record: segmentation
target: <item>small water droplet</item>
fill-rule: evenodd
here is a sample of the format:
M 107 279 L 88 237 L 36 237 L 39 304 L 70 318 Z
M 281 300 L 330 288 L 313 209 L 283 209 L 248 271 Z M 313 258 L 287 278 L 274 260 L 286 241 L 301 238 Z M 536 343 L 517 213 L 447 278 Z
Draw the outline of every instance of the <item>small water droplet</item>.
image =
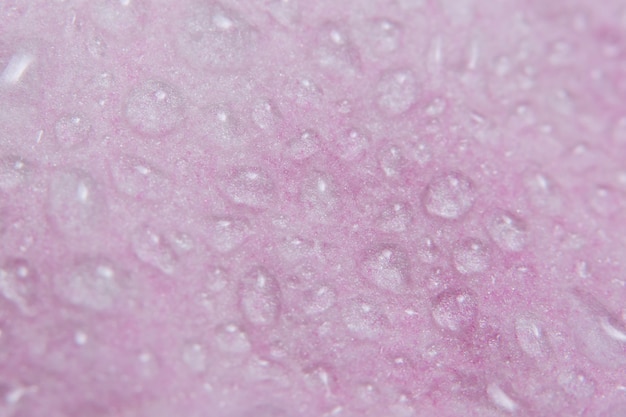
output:
M 554 181 L 554 180 L 545 174 L 538 172 L 531 172 L 524 177 L 524 182 L 530 201 L 534 207 L 543 211 L 549 214 L 556 214 L 561 210 L 562 204 L 562 200 L 560 194 L 560 188 Z
M 546 355 L 546 342 L 541 327 L 534 321 L 527 318 L 518 318 L 515 322 L 515 332 L 518 343 L 523 352 L 533 358 L 540 358 Z
M 468 238 L 456 243 L 453 253 L 453 257 L 455 268 L 462 274 L 480 273 L 486 271 L 489 266 L 489 253 L 488 246 L 483 242 L 477 239 L 472 238 Z
M 355 298 L 346 302 L 342 311 L 343 320 L 349 331 L 359 338 L 368 339 L 374 339 L 380 336 L 388 325 L 387 319 L 380 313 L 375 305 L 358 298 Z
M 340 158 L 349 161 L 354 161 L 362 157 L 369 147 L 369 137 L 362 131 L 355 129 L 349 129 L 340 137 L 335 140 L 331 148 L 331 152 Z
M 250 323 L 261 326 L 272 324 L 278 320 L 282 306 L 282 297 L 280 288 L 275 278 L 262 268 L 255 268 L 246 274 L 241 281 L 240 294 L 242 310 L 246 318 Z
M 396 232 L 398 233 L 406 231 L 411 222 L 412 218 L 408 204 L 400 202 L 390 204 L 384 207 L 378 218 L 377 224 L 380 229 L 387 232 Z
M 467 213 L 472 207 L 476 198 L 473 183 L 469 178 L 460 173 L 455 172 L 451 172 L 433 178 L 426 188 L 424 198 L 424 204 L 426 209 L 429 214 L 446 219 L 456 219 Z
M 495 243 L 503 250 L 513 252 L 518 252 L 524 249 L 528 240 L 528 235 L 525 221 L 519 217 L 507 211 L 500 210 L 493 213 L 487 221 L 487 229 L 489 234 Z
M 158 200 L 166 198 L 170 195 L 172 184 L 168 177 L 159 169 L 155 167 L 143 158 L 127 155 L 122 155 L 112 163 L 110 169 L 116 188 L 122 193 L 135 198 L 150 200 Z
M 171 133 L 181 125 L 185 117 L 185 107 L 183 98 L 175 88 L 165 82 L 154 80 L 148 80 L 131 91 L 126 101 L 125 114 L 126 119 L 132 128 L 143 135 L 156 137 L 165 135 Z
M 30 168 L 28 163 L 21 157 L 9 155 L 0 158 L 0 190 L 8 191 L 16 188 L 25 182 Z
M 54 282 L 58 294 L 69 303 L 82 307 L 100 311 L 111 309 L 115 305 L 123 290 L 121 283 L 122 275 L 109 259 L 103 258 L 87 258 L 77 260 L 73 265 L 63 271 L 56 277 Z
M 382 75 L 376 87 L 377 95 L 377 101 L 380 109 L 387 115 L 393 116 L 402 114 L 411 108 L 415 102 L 417 91 L 417 83 L 414 73 L 408 69 L 402 69 L 386 73 Z
M 220 325 L 216 330 L 215 337 L 217 346 L 222 352 L 238 354 L 246 353 L 251 350 L 251 345 L 245 332 L 237 326 L 233 324 Z
M 319 149 L 320 138 L 317 132 L 312 130 L 305 130 L 296 138 L 288 142 L 286 151 L 289 156 L 296 160 L 304 160 L 314 155 Z
M 222 189 L 233 202 L 256 208 L 265 208 L 272 200 L 274 192 L 274 184 L 268 175 L 262 170 L 258 168 L 248 167 L 239 167 L 232 170 L 223 180 Z
M 369 22 L 366 37 L 368 49 L 375 55 L 382 55 L 391 53 L 397 50 L 400 45 L 403 31 L 403 27 L 400 23 L 387 19 L 376 19 Z
M 327 310 L 334 305 L 336 298 L 335 292 L 329 286 L 322 286 L 317 288 L 306 290 L 303 294 L 303 307 L 306 314 L 313 315 L 319 314 Z
M 559 385 L 561 386 L 566 393 L 578 398 L 590 398 L 595 392 L 595 383 L 584 372 L 577 370 L 568 370 L 560 373 L 557 380 Z
M 371 250 L 366 255 L 363 261 L 361 269 L 364 277 L 381 289 L 398 293 L 403 291 L 407 287 L 409 278 L 409 269 L 408 258 L 406 252 L 400 248 L 395 246 L 388 246 L 377 250 Z
M 226 217 L 215 217 L 209 222 L 208 239 L 210 245 L 219 252 L 224 253 L 230 252 L 240 246 L 252 233 L 248 220 L 244 218 Z
M 470 290 L 464 289 L 451 289 L 440 293 L 435 299 L 433 305 L 432 315 L 436 323 L 443 329 L 455 332 L 460 332 L 468 330 L 475 325 L 478 312 L 476 297 Z
M 315 57 L 318 63 L 323 69 L 333 73 L 346 74 L 354 74 L 360 67 L 360 56 L 359 52 L 347 33 L 342 27 L 342 25 L 336 22 L 327 22 L 318 29 L 317 46 L 314 52 Z
M 175 269 L 177 261 L 176 255 L 163 235 L 158 232 L 154 229 L 146 225 L 143 225 L 134 231 L 131 237 L 132 247 L 136 255 L 139 259 L 147 264 L 157 268 L 167 275 L 171 275 Z
M 184 363 L 192 372 L 196 373 L 200 373 L 206 370 L 207 364 L 207 356 L 204 347 L 200 344 L 196 343 L 192 343 L 187 345 L 183 348 L 182 357 Z
M 57 141 L 63 148 L 70 148 L 87 141 L 93 133 L 91 124 L 85 116 L 81 115 L 62 116 L 56 123 L 54 128 Z
M 511 413 L 517 411 L 518 407 L 517 403 L 506 393 L 496 384 L 491 383 L 487 387 L 487 393 L 494 404 L 500 408 L 506 411 Z

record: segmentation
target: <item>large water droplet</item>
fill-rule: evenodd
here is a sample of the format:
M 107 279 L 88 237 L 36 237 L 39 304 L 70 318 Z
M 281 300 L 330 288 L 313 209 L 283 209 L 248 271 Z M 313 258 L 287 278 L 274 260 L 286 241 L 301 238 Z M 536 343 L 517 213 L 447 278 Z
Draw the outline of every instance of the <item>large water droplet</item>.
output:
M 489 251 L 486 243 L 474 238 L 468 238 L 456 243 L 453 253 L 453 258 L 455 267 L 460 273 L 465 274 L 479 273 L 486 271 L 489 266 Z
M 573 396 L 579 398 L 590 398 L 595 392 L 595 383 L 584 372 L 577 370 L 568 370 L 560 373 L 557 380 L 559 385 L 563 388 L 564 391 Z
M 132 90 L 126 102 L 125 115 L 126 119 L 131 127 L 138 132 L 144 135 L 151 136 L 162 136 L 172 132 L 182 123 L 185 117 L 185 109 L 184 100 L 177 90 L 167 83 L 155 80 L 149 80 Z
M 37 276 L 30 266 L 27 261 L 20 259 L 9 259 L 0 269 L 0 293 L 3 297 L 16 305 L 23 314 L 30 314 L 35 300 L 35 291 L 38 285 Z
M 338 23 L 334 22 L 330 22 L 322 25 L 318 30 L 317 43 L 317 47 L 314 52 L 316 58 L 320 66 L 331 73 L 348 75 L 353 74 L 360 68 L 360 54 L 350 38 L 346 30 Z
M 463 174 L 455 172 L 451 172 L 433 178 L 426 188 L 424 199 L 424 204 L 427 211 L 432 215 L 446 219 L 457 219 L 469 211 L 473 206 L 475 199 L 475 195 L 474 186 L 471 180 Z
M 366 279 L 382 289 L 398 293 L 404 290 L 408 284 L 409 274 L 409 269 L 408 258 L 405 251 L 395 246 L 388 246 L 378 250 L 371 250 L 365 257 L 362 264 L 362 274 Z
M 377 85 L 376 89 L 378 97 L 377 99 L 379 107 L 385 114 L 393 116 L 401 114 L 405 112 L 411 108 L 415 102 L 417 91 L 417 82 L 412 71 L 407 69 L 402 69 L 383 74 Z
M 494 404 L 500 408 L 510 413 L 515 412 L 518 408 L 518 404 L 503 390 L 496 384 L 489 384 L 487 387 L 487 393 Z
M 246 319 L 253 324 L 261 326 L 276 323 L 280 314 L 282 299 L 280 288 L 275 278 L 262 268 L 255 268 L 245 275 L 242 280 L 240 289 L 241 307 Z
M 518 318 L 515 322 L 515 332 L 518 343 L 523 352 L 533 358 L 539 358 L 545 356 L 547 347 L 543 332 L 540 326 L 534 321 L 527 318 Z
M 513 252 L 518 252 L 524 249 L 528 240 L 528 235 L 525 221 L 519 217 L 507 211 L 495 211 L 487 221 L 487 229 L 489 234 L 495 243 L 503 250 Z
M 215 335 L 215 340 L 218 348 L 222 351 L 228 353 L 241 354 L 250 351 L 251 345 L 246 334 L 246 333 L 237 326 L 233 324 L 225 324 L 217 327 Z
M 454 332 L 461 332 L 469 329 L 475 325 L 478 312 L 476 297 L 470 290 L 464 289 L 451 289 L 443 292 L 438 295 L 434 301 L 433 306 L 432 315 L 435 321 L 441 328 Z
M 303 308 L 306 314 L 312 315 L 319 314 L 327 310 L 334 305 L 336 298 L 335 292 L 329 286 L 322 286 L 317 288 L 306 290 L 303 295 Z

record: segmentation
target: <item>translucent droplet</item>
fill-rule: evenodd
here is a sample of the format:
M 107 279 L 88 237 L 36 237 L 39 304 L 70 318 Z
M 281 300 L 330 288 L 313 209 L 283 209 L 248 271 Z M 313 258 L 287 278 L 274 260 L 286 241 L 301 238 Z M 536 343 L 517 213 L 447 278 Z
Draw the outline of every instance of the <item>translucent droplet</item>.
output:
M 130 7 L 130 2 L 127 0 L 96 0 L 89 3 L 91 10 L 91 16 L 98 27 L 112 34 L 122 35 L 131 29 L 139 25 L 139 12 L 140 8 L 136 7 Z
M 412 218 L 410 213 L 410 209 L 406 203 L 399 202 L 391 204 L 385 207 L 379 216 L 377 223 L 380 229 L 387 232 L 396 232 L 398 233 L 406 231 L 410 223 Z
M 342 311 L 342 314 L 344 322 L 351 333 L 360 338 L 369 339 L 374 339 L 380 336 L 388 325 L 386 318 L 380 313 L 374 305 L 359 299 L 348 300 Z
M 471 180 L 462 174 L 454 172 L 452 172 L 435 177 L 427 186 L 424 197 L 424 204 L 427 211 L 432 215 L 446 219 L 456 219 L 467 213 L 472 207 L 476 198 L 473 184 Z
M 409 278 L 409 269 L 408 258 L 404 250 L 394 246 L 389 246 L 382 249 L 372 251 L 367 254 L 362 264 L 362 273 L 365 278 L 381 289 L 398 293 L 402 291 L 407 287 Z
M 5 156 L 0 159 L 0 190 L 8 191 L 16 188 L 25 182 L 28 174 L 29 165 L 23 158 L 16 156 Z
M 25 314 L 30 314 L 35 300 L 35 291 L 38 285 L 37 278 L 35 273 L 30 266 L 27 261 L 20 259 L 9 259 L 0 270 L 0 293 L 4 298 L 13 303 Z
M 192 65 L 197 67 L 223 71 L 243 69 L 248 64 L 253 54 L 258 36 L 256 30 L 245 21 L 238 13 L 218 2 L 214 1 L 201 2 L 196 0 L 186 12 L 187 18 L 182 20 L 182 26 L 176 31 L 178 51 Z
M 495 211 L 487 221 L 487 229 L 489 234 L 495 243 L 503 250 L 513 252 L 518 252 L 523 250 L 526 246 L 528 239 L 528 234 L 525 221 L 519 217 L 507 211 Z
M 55 287 L 59 295 L 67 301 L 77 306 L 100 311 L 111 309 L 115 304 L 122 293 L 122 287 L 120 282 L 123 278 L 120 273 L 110 260 L 103 258 L 89 258 L 79 260 L 73 265 L 55 277 Z
M 312 156 L 319 151 L 320 136 L 314 130 L 306 130 L 296 138 L 287 143 L 287 155 L 296 160 L 303 160 Z
M 192 372 L 196 373 L 200 373 L 206 370 L 207 364 L 207 356 L 205 350 L 203 346 L 197 343 L 187 344 L 183 349 L 182 356 L 183 361 Z
M 403 69 L 383 74 L 376 87 L 377 95 L 377 101 L 380 108 L 385 114 L 393 116 L 402 114 L 411 108 L 415 102 L 417 91 L 417 82 L 412 71 L 407 69 Z
M 228 324 L 217 327 L 215 335 L 215 340 L 218 348 L 222 351 L 228 353 L 241 354 L 250 351 L 251 345 L 245 332 L 237 326 L 233 324 Z
M 57 121 L 55 125 L 55 134 L 57 141 L 61 147 L 66 148 L 73 147 L 88 140 L 92 135 L 92 127 L 90 122 L 85 116 L 79 115 L 72 115 L 70 116 L 64 116 Z
M 125 115 L 127 121 L 132 128 L 143 135 L 156 137 L 165 135 L 172 132 L 181 125 L 185 117 L 185 109 L 184 100 L 177 90 L 167 83 L 155 80 L 149 80 L 132 90 L 126 102 Z
M 345 74 L 354 74 L 360 67 L 360 55 L 356 47 L 352 42 L 348 34 L 340 24 L 335 22 L 329 22 L 324 24 L 318 29 L 317 46 L 314 53 L 318 63 L 324 69 L 332 73 Z
M 487 245 L 483 242 L 477 239 L 469 238 L 456 243 L 453 253 L 453 258 L 455 267 L 460 273 L 465 274 L 479 273 L 487 270 L 489 266 L 489 251 Z
M 280 314 L 282 299 L 280 288 L 275 278 L 262 268 L 256 268 L 249 272 L 242 280 L 240 289 L 241 305 L 242 310 L 246 318 L 250 323 L 261 326 L 272 324 L 276 322 Z
M 305 291 L 303 295 L 303 307 L 306 314 L 313 315 L 319 314 L 327 310 L 334 305 L 336 298 L 335 292 L 329 286 L 323 286 Z
M 397 22 L 386 19 L 375 19 L 368 23 L 368 32 L 366 35 L 369 50 L 375 55 L 383 55 L 391 53 L 397 50 L 400 45 L 402 34 L 402 26 Z
M 211 246 L 218 251 L 222 253 L 227 253 L 240 246 L 252 233 L 249 222 L 245 218 L 225 217 L 218 217 L 211 219 L 209 224 L 208 239 Z
M 608 186 L 596 186 L 592 192 L 589 201 L 592 209 L 598 214 L 604 216 L 611 216 L 621 209 L 622 205 L 620 193 Z
M 515 331 L 517 340 L 520 347 L 524 353 L 533 358 L 540 358 L 546 355 L 546 343 L 544 338 L 543 331 L 537 323 L 527 318 L 518 318 L 515 323 Z
M 470 290 L 464 289 L 447 290 L 439 294 L 434 301 L 432 315 L 435 321 L 441 328 L 454 332 L 461 332 L 469 329 L 475 325 L 478 312 L 476 297 Z
M 106 208 L 105 202 L 95 181 L 88 175 L 79 171 L 67 171 L 54 174 L 49 188 L 49 215 L 55 226 L 63 233 L 73 236 L 81 236 L 89 233 L 102 221 Z
M 137 257 L 142 261 L 160 270 L 164 273 L 170 275 L 174 272 L 177 261 L 176 255 L 169 244 L 161 234 L 149 226 L 143 225 L 134 231 L 131 237 L 132 247 Z
M 562 205 L 562 201 L 560 193 L 560 189 L 554 181 L 554 180 L 545 174 L 537 172 L 531 172 L 524 177 L 524 182 L 530 201 L 534 207 L 549 214 L 557 214 L 561 209 Z
M 311 211 L 323 214 L 327 213 L 336 207 L 337 200 L 334 182 L 328 175 L 322 172 L 314 172 L 309 177 L 305 179 L 301 192 L 301 200 Z
M 254 122 L 259 128 L 264 130 L 273 129 L 276 125 L 280 117 L 278 111 L 272 103 L 268 100 L 259 100 L 254 103 L 252 111 L 252 118 Z
M 595 383 L 584 372 L 577 370 L 568 370 L 560 373 L 557 380 L 559 385 L 561 386 L 566 393 L 578 398 L 590 398 L 595 392 Z
M 223 180 L 222 189 L 233 202 L 257 208 L 264 208 L 272 201 L 274 190 L 274 184 L 266 173 L 258 168 L 244 167 L 240 167 L 232 170 Z
M 154 200 L 158 200 L 166 198 L 170 195 L 172 186 L 171 182 L 163 172 L 146 161 L 145 159 L 128 155 L 123 155 L 112 162 L 110 169 L 116 188 L 122 193 L 138 199 Z
M 356 129 L 350 129 L 334 141 L 332 147 L 331 152 L 340 158 L 349 161 L 354 161 L 362 157 L 369 147 L 369 137 L 362 132 Z

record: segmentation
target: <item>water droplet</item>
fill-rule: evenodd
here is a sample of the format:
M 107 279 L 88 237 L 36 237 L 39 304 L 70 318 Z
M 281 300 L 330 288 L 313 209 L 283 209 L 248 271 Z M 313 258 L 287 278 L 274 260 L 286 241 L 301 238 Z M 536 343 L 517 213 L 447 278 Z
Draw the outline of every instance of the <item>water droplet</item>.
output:
M 353 299 L 346 302 L 342 312 L 343 319 L 349 331 L 359 338 L 370 339 L 374 339 L 380 336 L 388 325 L 388 321 L 386 319 L 373 304 L 364 301 L 360 299 Z
M 266 130 L 273 129 L 279 121 L 280 115 L 274 105 L 268 100 L 257 100 L 254 104 L 252 110 L 252 118 L 255 124 L 261 129 Z
M 215 340 L 218 348 L 224 352 L 238 354 L 246 353 L 251 350 L 251 345 L 245 332 L 237 326 L 233 324 L 228 324 L 217 327 L 215 335 Z
M 323 24 L 318 30 L 317 45 L 315 52 L 316 60 L 322 68 L 333 73 L 348 74 L 354 74 L 360 67 L 360 56 L 358 51 L 346 31 L 342 28 L 340 24 L 333 22 Z
M 173 250 L 163 236 L 155 230 L 147 225 L 143 225 L 134 231 L 131 238 L 133 251 L 140 260 L 160 270 L 164 273 L 170 275 L 174 272 L 177 262 L 177 258 Z
M 376 19 L 369 22 L 368 31 L 366 37 L 369 50 L 375 55 L 382 55 L 391 53 L 397 50 L 400 44 L 403 30 L 401 25 L 397 22 L 386 19 Z
M 29 165 L 23 158 L 16 156 L 5 156 L 0 159 L 0 189 L 6 191 L 14 189 L 24 183 L 27 177 L 29 169 Z
M 183 98 L 172 86 L 164 82 L 153 80 L 149 80 L 132 90 L 126 102 L 125 115 L 126 119 L 131 127 L 139 133 L 148 136 L 162 136 L 172 132 L 181 125 L 185 117 L 185 107 Z
M 394 246 L 387 246 L 382 249 L 370 251 L 365 257 L 362 264 L 362 273 L 367 280 L 373 283 L 378 287 L 384 290 L 400 293 L 407 287 L 409 278 L 409 269 L 408 258 L 404 250 Z
M 392 116 L 399 115 L 405 112 L 411 108 L 415 102 L 417 91 L 417 82 L 412 71 L 407 69 L 402 69 L 383 74 L 377 85 L 376 89 L 378 97 L 377 101 L 380 108 L 385 114 Z
M 182 356 L 183 361 L 192 372 L 197 373 L 201 373 L 206 370 L 207 362 L 207 356 L 205 350 L 203 346 L 197 343 L 187 344 L 183 349 Z
M 139 7 L 129 7 L 129 3 L 124 4 L 127 0 L 98 0 L 88 3 L 91 7 L 91 16 L 98 27 L 112 34 L 122 35 L 131 29 L 138 26 L 139 22 Z
M 332 210 L 336 205 L 337 201 L 334 183 L 330 176 L 322 172 L 313 172 L 304 182 L 301 193 L 301 199 L 310 210 L 321 214 L 325 214 Z
M 49 188 L 49 215 L 55 226 L 63 233 L 73 236 L 82 236 L 89 233 L 102 221 L 106 208 L 105 202 L 95 181 L 85 173 L 77 171 L 67 171 L 54 174 Z
M 261 326 L 276 323 L 280 314 L 282 299 L 280 288 L 275 278 L 262 268 L 255 268 L 248 273 L 242 280 L 240 289 L 241 305 L 242 310 L 247 320 L 253 324 Z
M 456 243 L 453 253 L 453 257 L 455 268 L 462 274 L 468 274 L 484 272 L 489 268 L 489 253 L 487 245 L 483 242 L 477 239 L 472 238 L 468 238 Z
M 88 140 L 93 133 L 91 124 L 85 116 L 81 115 L 62 116 L 55 124 L 55 135 L 58 143 L 64 148 L 68 148 L 73 147 Z
M 303 160 L 312 156 L 319 151 L 320 136 L 314 130 L 306 130 L 295 139 L 291 140 L 287 145 L 287 155 L 296 160 Z
M 434 301 L 432 315 L 435 321 L 441 328 L 454 332 L 461 332 L 469 329 L 474 326 L 477 318 L 478 311 L 476 297 L 470 290 L 464 289 L 451 289 L 443 292 L 438 295 Z
M 550 214 L 556 214 L 561 210 L 562 204 L 559 186 L 554 181 L 554 180 L 545 174 L 536 172 L 532 172 L 525 176 L 524 183 L 529 196 L 530 201 L 534 207 Z
M 27 261 L 20 259 L 9 259 L 0 270 L 0 293 L 3 297 L 16 305 L 23 314 L 30 314 L 35 300 L 35 290 L 37 287 L 37 276 L 31 268 Z
M 589 202 L 593 210 L 598 214 L 604 216 L 611 216 L 621 209 L 622 203 L 618 192 L 611 187 L 598 185 L 593 190 Z
M 252 233 L 248 220 L 244 218 L 224 217 L 217 217 L 212 219 L 209 224 L 208 237 L 210 245 L 219 252 L 223 253 L 227 253 L 240 246 Z
M 187 18 L 183 20 L 183 25 L 177 31 L 177 42 L 179 53 L 191 64 L 198 67 L 222 71 L 242 69 L 247 66 L 254 52 L 256 41 L 258 36 L 256 30 L 247 23 L 238 13 L 218 2 L 209 1 L 207 2 L 195 2 L 188 11 Z
M 541 327 L 535 322 L 527 318 L 518 318 L 515 322 L 515 332 L 518 343 L 521 349 L 529 356 L 533 358 L 540 358 L 546 355 L 546 344 Z
M 409 206 L 405 203 L 399 202 L 401 203 L 393 203 L 386 206 L 380 214 L 377 222 L 380 229 L 386 232 L 396 232 L 398 233 L 406 231 L 411 222 L 412 219 Z
M 451 172 L 446 174 L 435 177 L 428 185 L 425 192 L 424 201 L 425 208 L 429 214 L 446 219 L 456 219 L 467 213 L 473 206 L 475 199 L 474 185 L 470 179 L 462 174 L 455 172 Z
M 138 199 L 154 200 L 158 200 L 166 198 L 170 195 L 172 184 L 165 174 L 142 158 L 128 155 L 122 155 L 112 163 L 110 169 L 116 188 L 122 193 Z
M 489 384 L 487 388 L 487 393 L 495 405 L 504 410 L 508 412 L 515 412 L 518 408 L 517 403 L 506 393 L 496 384 Z
M 507 211 L 500 210 L 493 213 L 487 221 L 487 229 L 489 234 L 495 243 L 503 250 L 513 252 L 518 252 L 524 249 L 528 240 L 528 235 L 525 221 L 519 217 Z
M 369 137 L 362 132 L 356 129 L 351 129 L 335 140 L 331 148 L 331 152 L 338 157 L 347 161 L 354 161 L 363 156 L 363 155 L 369 147 Z
M 300 9 L 298 1 L 294 0 L 272 0 L 267 6 L 268 11 L 272 16 L 275 19 L 281 24 L 285 26 L 290 27 L 299 19 L 300 13 Z
M 586 374 L 581 371 L 575 370 L 568 370 L 559 374 L 558 379 L 558 383 L 566 393 L 578 398 L 590 398 L 595 392 L 595 383 Z
M 406 161 L 404 157 L 400 148 L 395 145 L 391 145 L 383 150 L 379 158 L 381 167 L 383 171 L 387 177 L 397 177 L 406 164 Z
M 336 298 L 335 292 L 329 286 L 322 286 L 317 288 L 306 290 L 303 294 L 303 307 L 306 314 L 313 315 L 319 314 L 327 310 L 334 305 Z
M 222 185 L 222 189 L 233 202 L 256 208 L 265 208 L 272 200 L 274 192 L 274 184 L 266 173 L 259 168 L 243 167 L 239 167 L 234 169 L 225 177 Z
M 121 280 L 123 279 L 120 273 L 111 261 L 105 258 L 86 258 L 78 260 L 70 267 L 59 274 L 55 279 L 54 283 L 58 294 L 64 299 L 74 305 L 99 311 L 111 309 L 116 303 L 122 292 Z

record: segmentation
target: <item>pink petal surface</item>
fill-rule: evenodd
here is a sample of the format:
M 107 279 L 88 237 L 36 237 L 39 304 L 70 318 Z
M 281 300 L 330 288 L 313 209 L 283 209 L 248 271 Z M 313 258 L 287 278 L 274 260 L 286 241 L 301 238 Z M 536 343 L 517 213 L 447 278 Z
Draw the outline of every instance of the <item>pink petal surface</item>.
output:
M 468 416 L 626 416 L 626 9 L 622 1 L 350 0 L 182 0 L 0 1 L 0 417 L 161 417 Z

